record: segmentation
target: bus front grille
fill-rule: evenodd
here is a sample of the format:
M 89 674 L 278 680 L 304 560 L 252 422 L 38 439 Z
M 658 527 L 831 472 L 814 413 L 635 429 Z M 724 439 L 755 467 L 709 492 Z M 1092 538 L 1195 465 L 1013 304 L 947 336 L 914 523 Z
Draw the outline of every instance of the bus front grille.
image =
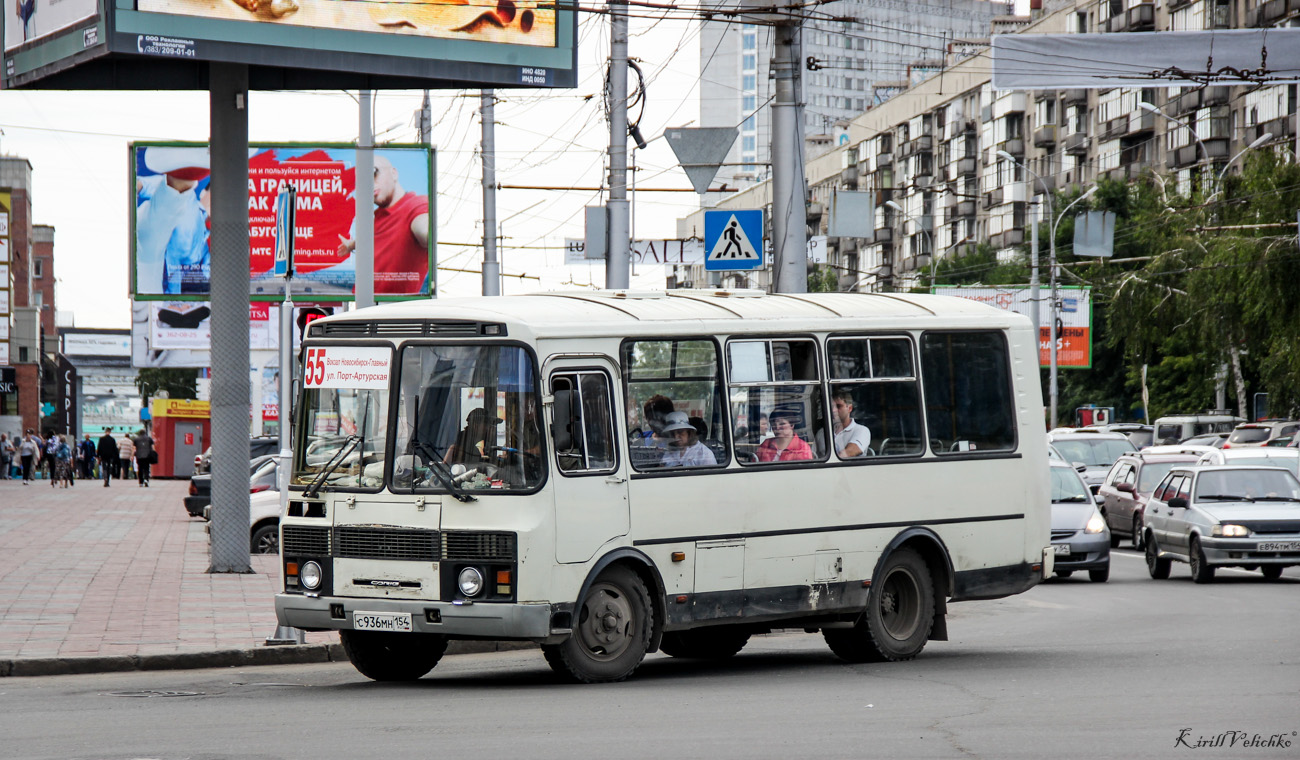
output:
M 517 539 L 515 533 L 495 532 L 462 531 L 464 532 L 443 532 L 442 537 L 443 559 L 457 561 L 486 561 L 513 562 L 516 558 L 516 547 Z
M 282 552 L 283 556 L 317 556 L 321 557 L 330 556 L 331 550 L 331 538 L 330 529 L 326 527 L 321 527 L 297 525 L 284 525 L 283 529 Z
M 335 529 L 336 556 L 344 558 L 423 561 L 434 562 L 439 560 L 439 534 L 436 530 L 341 526 Z

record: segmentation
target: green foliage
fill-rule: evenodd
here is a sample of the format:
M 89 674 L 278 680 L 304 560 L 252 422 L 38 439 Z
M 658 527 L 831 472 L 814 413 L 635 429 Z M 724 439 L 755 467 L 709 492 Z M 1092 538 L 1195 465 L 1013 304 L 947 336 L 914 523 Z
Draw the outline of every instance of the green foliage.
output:
M 144 368 L 139 370 L 135 382 L 137 388 L 144 398 L 154 397 L 160 389 L 166 391 L 170 399 L 195 399 L 197 395 L 196 384 L 197 370 L 177 368 Z
M 807 292 L 811 293 L 822 292 L 836 292 L 838 289 L 838 278 L 833 270 L 827 267 L 816 266 L 807 276 Z

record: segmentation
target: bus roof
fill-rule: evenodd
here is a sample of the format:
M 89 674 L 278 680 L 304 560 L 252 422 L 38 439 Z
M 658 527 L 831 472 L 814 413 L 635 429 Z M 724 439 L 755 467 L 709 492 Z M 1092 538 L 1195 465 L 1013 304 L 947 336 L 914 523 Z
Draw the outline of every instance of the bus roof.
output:
M 780 330 L 832 330 L 897 327 L 899 320 L 939 321 L 950 327 L 955 320 L 969 320 L 972 328 L 1030 327 L 1026 317 L 963 298 L 925 294 L 897 293 L 854 293 L 769 294 L 756 290 L 699 290 L 679 289 L 663 291 L 560 291 L 511 296 L 446 298 L 389 303 L 362 310 L 339 314 L 312 322 L 312 337 L 335 334 L 329 326 L 340 323 L 420 320 L 498 322 L 522 327 L 538 336 L 651 334 L 663 330 L 657 323 L 672 321 L 720 322 L 719 331 L 736 331 L 736 323 L 746 324 L 746 331 L 763 331 L 762 320 L 785 320 Z M 845 318 L 861 322 L 856 325 L 845 324 Z

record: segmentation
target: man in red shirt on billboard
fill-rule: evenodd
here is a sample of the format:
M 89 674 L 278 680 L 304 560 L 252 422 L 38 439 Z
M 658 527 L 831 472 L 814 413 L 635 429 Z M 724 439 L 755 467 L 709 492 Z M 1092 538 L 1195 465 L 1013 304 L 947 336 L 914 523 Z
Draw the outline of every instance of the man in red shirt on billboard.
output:
M 374 293 L 379 294 L 415 294 L 422 291 L 428 276 L 429 255 L 428 250 L 430 229 L 427 197 L 405 190 L 400 183 L 397 170 L 387 158 L 377 154 L 374 158 L 374 202 L 376 206 L 374 222 Z M 355 240 L 346 240 L 340 246 L 339 255 L 350 255 L 355 247 Z

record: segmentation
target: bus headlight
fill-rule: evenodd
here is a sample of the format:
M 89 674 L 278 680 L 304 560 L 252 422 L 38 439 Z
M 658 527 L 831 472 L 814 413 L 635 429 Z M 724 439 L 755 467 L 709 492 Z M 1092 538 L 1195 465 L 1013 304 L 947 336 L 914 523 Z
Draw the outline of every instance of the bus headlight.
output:
M 309 590 L 316 590 L 321 584 L 323 576 L 322 569 L 318 563 L 314 561 L 307 561 L 301 568 L 299 578 L 303 587 Z
M 467 597 L 472 597 L 477 595 L 482 591 L 484 583 L 483 575 L 477 568 L 471 567 L 465 567 L 460 573 L 458 579 L 459 588 L 462 594 Z

